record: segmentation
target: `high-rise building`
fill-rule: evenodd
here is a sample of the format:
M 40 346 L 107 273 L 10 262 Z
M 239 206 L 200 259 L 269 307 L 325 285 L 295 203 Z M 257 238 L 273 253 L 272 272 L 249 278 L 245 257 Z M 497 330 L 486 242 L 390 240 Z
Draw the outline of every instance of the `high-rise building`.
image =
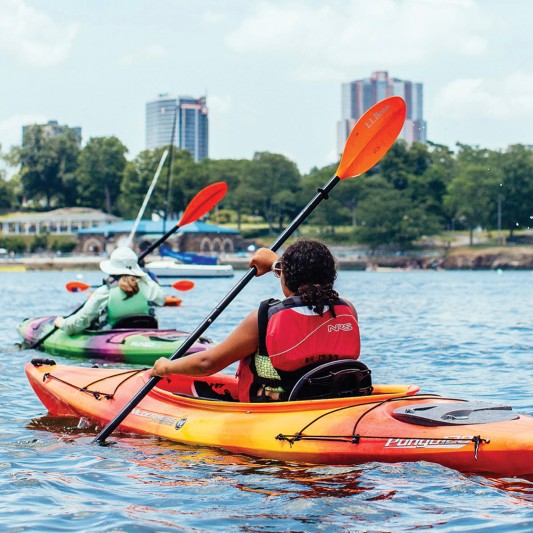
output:
M 150 150 L 163 146 L 168 146 L 172 144 L 176 147 L 190 151 L 195 161 L 200 161 L 208 156 L 208 112 L 206 104 L 206 97 L 195 98 L 183 96 L 177 97 L 161 94 L 159 98 L 146 104 L 146 148 Z
M 44 124 L 40 124 L 26 125 L 22 127 L 22 145 L 24 146 L 26 143 L 26 134 L 29 128 L 36 125 L 42 127 L 44 132 L 48 137 L 52 137 L 64 134 L 68 131 L 74 132 L 73 133 L 79 146 L 81 146 L 82 136 L 82 131 L 81 127 L 71 127 L 64 125 L 60 125 L 57 120 L 51 120 Z
M 407 109 L 405 123 L 399 137 L 405 139 L 409 145 L 415 141 L 426 142 L 427 138 L 427 129 L 426 122 L 423 118 L 423 84 L 389 77 L 388 72 L 384 71 L 372 72 L 371 77 L 342 84 L 342 100 L 341 119 L 338 123 L 337 134 L 337 144 L 340 155 L 343 151 L 346 140 L 352 128 L 365 111 L 378 102 L 390 96 L 400 96 L 405 100 Z

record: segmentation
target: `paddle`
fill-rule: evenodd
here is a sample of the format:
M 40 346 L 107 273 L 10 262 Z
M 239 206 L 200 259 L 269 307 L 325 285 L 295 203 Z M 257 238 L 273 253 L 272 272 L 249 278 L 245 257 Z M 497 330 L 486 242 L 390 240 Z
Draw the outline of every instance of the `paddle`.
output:
M 170 230 L 157 241 L 151 245 L 142 253 L 138 256 L 138 263 L 142 265 L 142 260 L 158 246 L 161 244 L 180 228 L 197 220 L 204 215 L 220 202 L 227 192 L 227 184 L 224 182 L 218 182 L 207 186 L 195 195 L 195 196 L 187 206 L 182 217 L 176 226 Z M 49 332 L 30 346 L 29 349 L 33 349 L 37 348 L 59 328 L 55 325 L 54 328 Z M 67 316 L 72 316 L 82 308 L 83 304 Z
M 405 118 L 406 108 L 405 102 L 399 97 L 391 97 L 380 102 L 365 112 L 355 125 L 348 138 L 336 173 L 324 187 L 318 189 L 318 193 L 283 232 L 269 248 L 275 252 L 309 215 L 323 199 L 327 199 L 329 193 L 340 180 L 361 175 L 374 166 L 385 154 L 395 141 L 403 126 Z M 182 357 L 202 334 L 256 274 L 256 268 L 252 267 L 209 315 L 189 336 L 180 347 L 169 359 L 173 360 Z M 152 376 L 139 391 L 107 425 L 92 442 L 102 443 L 121 423 L 127 416 L 158 382 L 161 378 Z
M 65 288 L 66 286 L 67 291 L 75 293 L 79 292 L 83 292 L 89 289 L 94 288 L 98 288 L 100 285 L 90 285 L 86 283 L 78 281 L 71 281 L 66 283 Z M 161 287 L 171 287 L 179 291 L 185 292 L 191 290 L 195 285 L 194 281 L 186 280 L 181 280 L 175 282 L 171 284 L 160 284 Z

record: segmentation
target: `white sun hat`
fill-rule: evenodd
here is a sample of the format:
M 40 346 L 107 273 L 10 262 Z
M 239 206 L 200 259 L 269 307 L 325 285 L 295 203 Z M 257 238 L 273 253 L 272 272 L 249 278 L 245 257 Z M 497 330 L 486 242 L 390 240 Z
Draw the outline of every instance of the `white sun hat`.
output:
M 117 247 L 111 254 L 110 258 L 100 263 L 100 268 L 104 273 L 117 276 L 124 275 L 131 275 L 141 277 L 145 275 L 144 271 L 138 266 L 138 259 L 135 253 L 132 249 L 122 246 L 124 247 Z

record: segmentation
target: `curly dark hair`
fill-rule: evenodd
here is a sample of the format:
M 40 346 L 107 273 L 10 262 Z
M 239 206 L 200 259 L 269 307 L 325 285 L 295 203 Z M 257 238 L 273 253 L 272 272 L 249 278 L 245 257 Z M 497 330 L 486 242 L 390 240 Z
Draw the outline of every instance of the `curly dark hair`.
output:
M 333 305 L 338 298 L 338 293 L 332 288 L 337 275 L 336 262 L 328 247 L 321 242 L 315 240 L 303 239 L 295 242 L 286 249 L 281 259 L 284 282 L 287 288 L 296 295 L 301 297 L 303 302 L 322 317 L 327 304 L 335 317 Z

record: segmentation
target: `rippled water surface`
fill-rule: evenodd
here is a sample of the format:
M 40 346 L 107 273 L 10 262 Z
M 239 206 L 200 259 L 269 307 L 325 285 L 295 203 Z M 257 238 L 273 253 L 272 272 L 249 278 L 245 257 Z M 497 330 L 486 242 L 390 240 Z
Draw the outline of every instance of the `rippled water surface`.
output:
M 188 447 L 147 437 L 109 437 L 110 446 L 90 445 L 95 431 L 78 427 L 78 419 L 52 419 L 30 389 L 22 369 L 38 352 L 18 349 L 16 326 L 24 317 L 70 313 L 86 296 L 65 292 L 64 284 L 82 275 L 85 282 L 100 282 L 99 272 L 0 272 L 0 369 L 0 530 L 5 531 L 247 531 L 407 531 L 433 528 L 442 531 L 533 531 L 533 484 L 527 480 L 467 475 L 430 463 L 381 464 L 375 463 L 346 467 L 296 465 L 232 455 L 217 450 Z M 533 272 L 346 272 L 339 273 L 338 288 L 358 309 L 362 334 L 362 360 L 372 369 L 374 382 L 415 383 L 422 391 L 457 397 L 503 402 L 524 413 L 533 414 Z M 238 271 L 235 279 L 197 280 L 195 289 L 183 295 L 182 307 L 159 309 L 160 326 L 193 330 L 243 275 Z M 267 276 L 252 281 L 206 333 L 219 341 L 263 298 L 281 295 L 277 279 Z M 58 362 L 73 363 L 56 356 Z

